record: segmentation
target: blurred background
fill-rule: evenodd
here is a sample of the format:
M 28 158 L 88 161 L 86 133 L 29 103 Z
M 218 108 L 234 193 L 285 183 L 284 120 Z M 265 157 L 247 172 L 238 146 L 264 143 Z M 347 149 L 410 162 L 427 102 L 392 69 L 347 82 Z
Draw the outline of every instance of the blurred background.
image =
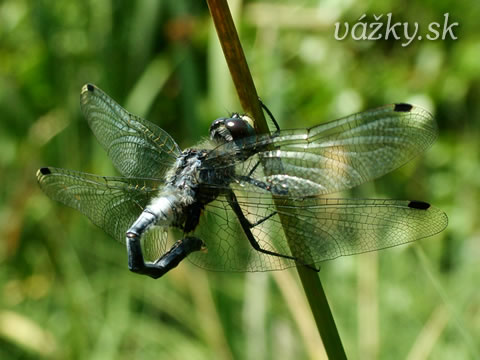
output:
M 295 270 L 267 273 L 211 273 L 185 262 L 158 281 L 128 272 L 125 248 L 111 239 L 79 213 L 49 200 L 37 187 L 35 173 L 39 167 L 49 165 L 105 175 L 117 174 L 80 114 L 79 95 L 82 84 L 93 82 L 133 113 L 146 117 L 173 135 L 182 148 L 191 146 L 207 135 L 211 120 L 241 110 L 204 1 L 152 0 L 127 1 L 5 0 L 0 2 L 0 222 L 0 359 L 320 359 L 325 355 Z M 259 94 L 284 128 L 310 126 L 352 113 L 393 102 L 411 102 L 424 106 L 436 115 L 441 136 L 430 150 L 399 170 L 342 196 L 425 200 L 446 211 L 450 226 L 440 234 L 407 246 L 325 262 L 320 273 L 347 353 L 351 359 L 469 359 L 479 357 L 480 329 L 480 227 L 478 213 L 480 201 L 480 60 L 480 3 L 465 0 L 385 1 L 326 0 L 322 1 L 236 1 L 229 1 Z M 431 22 L 444 23 L 444 14 L 449 12 L 449 24 L 459 22 L 453 31 L 458 40 L 414 41 L 406 47 L 403 40 L 354 41 L 351 36 L 342 41 L 334 40 L 335 22 L 354 24 L 364 13 L 370 23 L 373 15 L 390 14 L 394 22 L 418 23 L 422 36 Z

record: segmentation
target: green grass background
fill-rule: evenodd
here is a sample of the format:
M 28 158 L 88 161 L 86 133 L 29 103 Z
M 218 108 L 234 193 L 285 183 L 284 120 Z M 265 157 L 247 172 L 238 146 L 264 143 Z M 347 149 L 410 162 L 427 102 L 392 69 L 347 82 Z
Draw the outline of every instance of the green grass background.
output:
M 211 121 L 232 111 L 241 111 L 204 1 L 150 0 L 129 1 L 3 0 L 0 4 L 0 326 L 0 359 L 317 359 L 325 356 L 295 271 L 244 274 L 207 272 L 186 262 L 158 281 L 128 272 L 125 249 L 76 212 L 51 201 L 36 186 L 35 173 L 38 167 L 49 165 L 105 175 L 116 174 L 105 152 L 100 148 L 80 113 L 79 92 L 85 82 L 95 83 L 132 112 L 148 118 L 173 135 L 182 147 L 192 146 L 206 135 Z M 413 102 L 428 108 L 437 118 L 441 134 L 435 145 L 423 155 L 393 173 L 344 195 L 425 200 L 446 211 L 451 224 L 443 233 L 408 246 L 325 262 L 320 273 L 346 350 L 350 359 L 469 359 L 479 357 L 480 329 L 480 228 L 479 224 L 480 184 L 480 4 L 475 1 L 379 1 L 230 1 L 245 51 L 259 94 L 276 116 L 282 128 L 310 126 L 352 113 L 392 102 Z M 334 22 L 354 24 L 361 15 L 391 14 L 394 21 L 418 23 L 422 35 L 431 21 L 443 22 L 445 12 L 460 25 L 454 29 L 458 40 L 416 41 L 402 48 L 402 40 L 355 41 L 334 39 Z

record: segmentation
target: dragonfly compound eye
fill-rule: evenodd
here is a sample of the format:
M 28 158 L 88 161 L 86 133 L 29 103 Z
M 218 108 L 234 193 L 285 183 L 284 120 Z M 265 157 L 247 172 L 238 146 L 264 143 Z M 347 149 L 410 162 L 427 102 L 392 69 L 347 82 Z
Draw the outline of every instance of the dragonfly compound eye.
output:
M 251 136 L 255 135 L 254 128 L 250 125 L 248 121 L 242 117 L 233 117 L 225 120 L 225 125 L 234 141 Z
M 248 137 L 255 135 L 255 131 L 253 127 L 250 123 L 251 119 L 246 116 L 241 116 L 237 114 L 233 114 L 231 118 L 221 118 L 217 119 L 211 124 L 210 129 L 210 138 L 213 140 L 218 140 L 223 142 L 227 142 L 236 141 Z

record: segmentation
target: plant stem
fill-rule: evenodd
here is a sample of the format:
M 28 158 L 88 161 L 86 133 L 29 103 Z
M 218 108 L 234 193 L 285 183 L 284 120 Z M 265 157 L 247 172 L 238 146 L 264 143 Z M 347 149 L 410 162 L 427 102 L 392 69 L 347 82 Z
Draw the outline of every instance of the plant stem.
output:
M 210 11 L 224 55 L 226 60 L 241 104 L 244 111 L 253 117 L 255 121 L 255 126 L 258 133 L 268 133 L 269 131 L 264 115 L 259 102 L 257 92 L 241 46 L 235 26 L 226 0 L 207 0 Z
M 254 118 L 257 133 L 268 133 L 268 127 L 259 102 L 257 93 L 233 21 L 228 5 L 226 0 L 207 0 L 208 4 L 225 57 L 243 110 Z M 330 359 L 346 359 L 346 355 L 335 324 L 334 319 L 319 277 L 315 271 L 297 263 L 297 270 L 310 306 L 327 354 Z M 291 246 L 293 256 L 295 248 Z M 288 238 L 289 244 L 294 244 Z

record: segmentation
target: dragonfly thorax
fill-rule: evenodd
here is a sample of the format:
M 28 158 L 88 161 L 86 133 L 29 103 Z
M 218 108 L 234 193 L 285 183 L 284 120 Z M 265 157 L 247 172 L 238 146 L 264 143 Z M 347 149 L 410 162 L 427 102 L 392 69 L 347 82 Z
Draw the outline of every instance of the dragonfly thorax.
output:
M 173 224 L 181 226 L 185 219 L 185 216 L 190 206 L 196 202 L 199 183 L 198 178 L 198 172 L 201 165 L 201 159 L 205 156 L 206 152 L 204 150 L 186 149 L 178 158 L 174 166 L 167 175 L 165 187 L 159 192 L 158 196 L 153 198 L 146 209 L 157 217 L 156 224 L 162 226 L 169 226 Z

